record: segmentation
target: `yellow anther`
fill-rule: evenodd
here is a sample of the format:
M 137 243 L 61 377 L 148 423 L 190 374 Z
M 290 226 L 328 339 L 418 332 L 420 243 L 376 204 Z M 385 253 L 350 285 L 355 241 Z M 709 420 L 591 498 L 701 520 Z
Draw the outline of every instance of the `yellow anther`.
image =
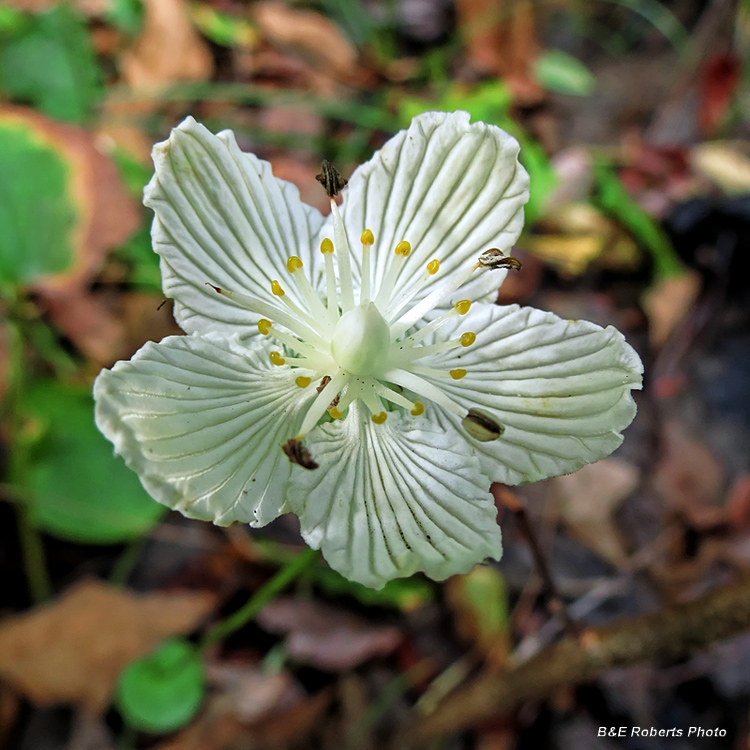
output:
M 297 256 L 291 256 L 287 261 L 287 268 L 290 273 L 293 273 L 303 267 L 303 263 L 301 259 Z
M 464 315 L 470 311 L 471 305 L 471 300 L 460 300 L 455 304 L 454 308 L 459 315 Z
M 374 244 L 374 237 L 373 232 L 369 229 L 365 229 L 361 236 L 361 242 L 363 245 L 370 246 Z
M 272 351 L 269 355 L 270 360 L 275 366 L 280 366 L 285 364 L 285 360 L 281 353 L 276 351 Z
M 419 416 L 424 413 L 425 408 L 423 403 L 418 401 L 414 403 L 414 407 L 410 412 L 412 416 Z
M 280 297 L 285 295 L 285 292 L 278 281 L 274 280 L 271 285 L 271 290 L 273 294 Z
M 263 318 L 258 321 L 258 328 L 259 332 L 263 335 L 267 335 L 271 332 L 272 324 L 269 320 Z
M 375 424 L 384 424 L 388 416 L 386 412 L 382 411 L 378 414 L 373 414 L 371 418 Z
M 406 257 L 408 257 L 411 252 L 411 246 L 409 242 L 405 240 L 403 240 L 397 244 L 394 251 L 396 255 Z
M 311 378 L 304 376 L 298 376 L 295 381 L 296 385 L 301 388 L 307 388 L 311 382 Z
M 462 368 L 457 368 L 449 371 L 451 378 L 455 380 L 459 380 L 467 374 L 467 370 Z
M 440 263 L 438 259 L 434 259 L 427 264 L 427 272 L 431 275 L 435 275 L 438 271 L 440 267 Z
M 343 418 L 343 414 L 337 407 L 333 407 L 328 410 L 329 415 L 334 419 L 339 419 Z
M 320 248 L 321 253 L 326 254 L 333 254 L 334 250 L 333 242 L 328 238 L 324 238 L 321 243 Z
M 466 347 L 470 346 L 475 342 L 476 338 L 476 334 L 472 332 L 467 332 L 462 334 L 460 338 L 460 342 L 462 347 Z

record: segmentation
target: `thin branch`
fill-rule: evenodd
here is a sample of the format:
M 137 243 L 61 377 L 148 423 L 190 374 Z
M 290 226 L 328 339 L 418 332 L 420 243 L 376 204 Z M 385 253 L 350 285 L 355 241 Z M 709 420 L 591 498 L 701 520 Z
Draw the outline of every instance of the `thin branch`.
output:
M 404 735 L 423 743 L 432 738 L 467 729 L 482 721 L 509 713 L 526 701 L 544 698 L 561 686 L 578 684 L 592 679 L 610 670 L 650 661 L 672 661 L 689 656 L 716 642 L 735 636 L 750 628 L 750 575 L 736 583 L 716 588 L 690 602 L 673 605 L 658 612 L 628 619 L 607 627 L 587 629 L 578 637 L 569 636 L 544 650 L 528 661 L 509 671 L 484 674 L 472 683 L 450 695 L 427 716 L 416 720 L 412 718 Z

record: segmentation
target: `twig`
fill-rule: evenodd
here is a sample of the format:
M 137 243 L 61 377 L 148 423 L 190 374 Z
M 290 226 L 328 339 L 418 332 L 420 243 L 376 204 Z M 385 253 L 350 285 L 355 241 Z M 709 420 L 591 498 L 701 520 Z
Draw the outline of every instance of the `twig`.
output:
M 529 544 L 538 574 L 541 578 L 550 611 L 556 615 L 560 615 L 569 634 L 574 635 L 580 633 L 581 629 L 580 625 L 572 619 L 568 612 L 564 602 L 558 591 L 550 572 L 546 558 L 525 508 L 518 497 L 513 492 L 502 486 L 496 486 L 494 490 L 498 498 L 515 516 L 521 532 Z
M 551 694 L 557 687 L 582 683 L 612 669 L 654 660 L 673 661 L 693 654 L 716 642 L 732 637 L 750 628 L 750 574 L 736 583 L 716 588 L 693 601 L 670 606 L 658 612 L 628 619 L 607 627 L 588 629 L 579 638 L 569 636 L 544 650 L 527 662 L 506 672 L 485 674 L 447 698 L 427 718 L 411 717 L 404 735 L 423 743 L 432 738 L 466 729 L 482 721 L 509 713 L 524 702 L 543 698 Z

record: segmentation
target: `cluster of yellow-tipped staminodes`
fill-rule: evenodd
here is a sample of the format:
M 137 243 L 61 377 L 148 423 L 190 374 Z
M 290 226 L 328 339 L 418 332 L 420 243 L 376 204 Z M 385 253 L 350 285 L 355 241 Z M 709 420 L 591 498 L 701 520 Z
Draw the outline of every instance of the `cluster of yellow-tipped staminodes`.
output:
M 326 414 L 333 419 L 342 419 L 355 399 L 363 403 L 375 425 L 386 423 L 390 409 L 401 408 L 416 417 L 425 413 L 424 401 L 431 402 L 459 416 L 468 434 L 478 440 L 495 440 L 503 430 L 489 414 L 459 406 L 436 382 L 443 378 L 459 380 L 468 375 L 465 368 L 440 369 L 423 363 L 424 358 L 456 348 L 476 345 L 476 332 L 466 331 L 451 340 L 429 343 L 434 333 L 450 319 L 468 314 L 472 302 L 465 298 L 420 327 L 426 315 L 444 303 L 476 273 L 499 267 L 518 268 L 518 262 L 493 249 L 484 253 L 473 266 L 450 275 L 421 298 L 420 293 L 440 271 L 440 260 L 429 260 L 423 273 L 403 284 L 402 270 L 413 249 L 408 240 L 399 241 L 391 252 L 376 289 L 373 268 L 374 232 L 365 228 L 360 237 L 362 248 L 359 299 L 355 301 L 355 287 L 347 235 L 335 199 L 331 197 L 334 239 L 324 238 L 319 246 L 325 263 L 325 294 L 320 295 L 305 274 L 303 260 L 292 255 L 285 264 L 298 294 L 291 300 L 278 279 L 271 281 L 269 298 L 265 301 L 214 287 L 217 292 L 263 316 L 257 323 L 259 333 L 274 340 L 282 347 L 269 353 L 272 365 L 300 370 L 294 382 L 303 390 L 315 386 L 317 393 L 308 404 L 295 444 L 284 449 L 292 461 L 308 467 L 314 463 L 300 441 Z

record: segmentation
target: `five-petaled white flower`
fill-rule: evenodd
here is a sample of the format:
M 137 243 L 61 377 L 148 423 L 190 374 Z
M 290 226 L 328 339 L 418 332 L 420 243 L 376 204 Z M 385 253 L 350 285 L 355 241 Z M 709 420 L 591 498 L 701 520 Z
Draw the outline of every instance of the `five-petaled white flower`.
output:
M 529 178 L 518 162 L 518 142 L 495 126 L 470 122 L 467 112 L 422 114 L 353 174 L 340 209 L 332 196 L 330 217 L 301 202 L 297 188 L 272 176 L 270 165 L 239 149 L 231 131 L 214 135 L 189 117 L 154 149 L 156 172 L 145 193 L 145 203 L 156 212 L 151 236 L 161 260 L 164 293 L 174 299 L 176 320 L 188 334 L 145 345 L 133 358 L 99 374 L 94 387 L 97 424 L 155 499 L 189 516 L 223 525 L 241 522 L 261 527 L 288 510 L 299 516 L 303 538 L 345 576 L 372 587 L 419 570 L 439 580 L 501 555 L 501 538 L 490 488 L 491 481 L 518 484 L 573 471 L 614 451 L 636 412 L 630 389 L 640 387 L 642 363 L 618 331 L 528 308 L 495 306 L 491 296 L 514 261 L 506 256 L 522 228 Z M 321 179 L 330 194 L 338 192 L 337 173 L 325 165 Z

